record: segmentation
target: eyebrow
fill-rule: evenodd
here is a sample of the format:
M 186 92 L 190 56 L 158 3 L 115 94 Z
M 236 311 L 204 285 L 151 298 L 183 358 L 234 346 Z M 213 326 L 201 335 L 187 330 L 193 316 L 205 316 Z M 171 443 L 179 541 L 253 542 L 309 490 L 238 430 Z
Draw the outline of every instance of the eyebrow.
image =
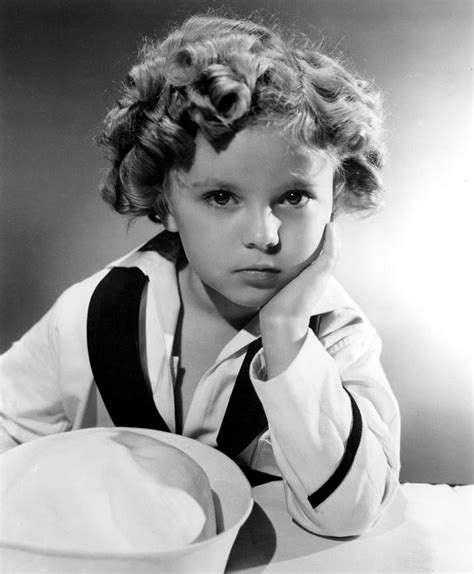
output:
M 192 182 L 189 186 L 193 188 L 206 187 L 235 187 L 234 185 L 222 180 L 210 178 L 203 181 Z
M 234 184 L 227 181 L 213 178 L 209 178 L 202 181 L 198 181 L 190 183 L 188 187 L 195 188 L 207 187 L 222 188 L 239 188 L 238 184 Z M 317 182 L 310 180 L 312 179 L 300 176 L 294 176 L 283 184 L 280 188 L 285 189 L 297 186 L 310 187 L 314 187 Z

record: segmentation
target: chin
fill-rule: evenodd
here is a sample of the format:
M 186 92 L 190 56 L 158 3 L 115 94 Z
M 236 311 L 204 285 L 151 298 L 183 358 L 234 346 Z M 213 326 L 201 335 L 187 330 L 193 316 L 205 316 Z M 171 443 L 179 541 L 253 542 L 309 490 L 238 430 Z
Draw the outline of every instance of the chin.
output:
M 222 285 L 213 285 L 205 284 L 208 292 L 218 307 L 223 309 L 232 307 L 237 313 L 239 308 L 244 312 L 253 311 L 257 312 L 280 290 L 275 288 L 267 289 L 262 289 L 240 286 L 236 287 L 226 288 Z
M 274 294 L 274 292 L 265 294 L 261 293 L 252 295 L 244 296 L 241 295 L 236 297 L 230 298 L 229 299 L 232 303 L 238 306 L 243 307 L 250 309 L 255 309 L 257 310 L 264 306 L 272 297 Z

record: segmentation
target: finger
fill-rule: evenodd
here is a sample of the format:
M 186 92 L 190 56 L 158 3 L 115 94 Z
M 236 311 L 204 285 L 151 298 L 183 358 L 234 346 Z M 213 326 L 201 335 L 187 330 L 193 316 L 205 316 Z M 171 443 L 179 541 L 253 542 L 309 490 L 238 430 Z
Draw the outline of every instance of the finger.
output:
M 323 247 L 323 253 L 326 253 L 329 259 L 335 263 L 339 256 L 340 250 L 340 238 L 337 224 L 334 222 L 329 222 L 326 227 L 325 239 Z
M 337 229 L 337 225 L 333 222 L 331 222 L 326 225 L 324 233 L 324 240 L 322 252 L 316 260 L 311 264 L 321 270 L 326 270 L 330 272 L 335 265 L 339 254 L 339 235 Z

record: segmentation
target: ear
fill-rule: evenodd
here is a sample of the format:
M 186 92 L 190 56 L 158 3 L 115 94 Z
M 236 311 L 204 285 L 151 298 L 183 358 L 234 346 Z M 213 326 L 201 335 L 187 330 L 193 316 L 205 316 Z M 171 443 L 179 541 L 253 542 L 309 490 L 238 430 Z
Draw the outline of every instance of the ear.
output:
M 162 189 L 158 195 L 157 199 L 156 210 L 160 217 L 162 223 L 166 230 L 172 232 L 178 232 L 178 225 L 175 216 L 174 216 L 172 204 L 170 196 L 172 190 L 170 186 Z
M 164 217 L 162 221 L 165 228 L 167 230 L 171 232 L 177 232 L 179 231 L 177 223 L 175 218 L 171 211 L 169 211 Z

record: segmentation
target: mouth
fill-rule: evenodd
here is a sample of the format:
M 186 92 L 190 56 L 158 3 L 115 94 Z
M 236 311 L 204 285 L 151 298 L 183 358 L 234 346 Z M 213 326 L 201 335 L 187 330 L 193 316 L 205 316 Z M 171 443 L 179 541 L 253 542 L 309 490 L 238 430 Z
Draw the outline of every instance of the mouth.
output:
M 243 268 L 236 270 L 236 273 L 248 283 L 257 287 L 259 286 L 263 287 L 265 286 L 274 285 L 278 275 L 281 273 L 281 270 L 273 267 L 265 266 L 252 266 L 250 267 Z
M 244 268 L 238 269 L 235 271 L 238 273 L 246 273 L 265 274 L 269 274 L 274 275 L 278 274 L 282 271 L 278 268 L 267 266 L 252 266 Z

